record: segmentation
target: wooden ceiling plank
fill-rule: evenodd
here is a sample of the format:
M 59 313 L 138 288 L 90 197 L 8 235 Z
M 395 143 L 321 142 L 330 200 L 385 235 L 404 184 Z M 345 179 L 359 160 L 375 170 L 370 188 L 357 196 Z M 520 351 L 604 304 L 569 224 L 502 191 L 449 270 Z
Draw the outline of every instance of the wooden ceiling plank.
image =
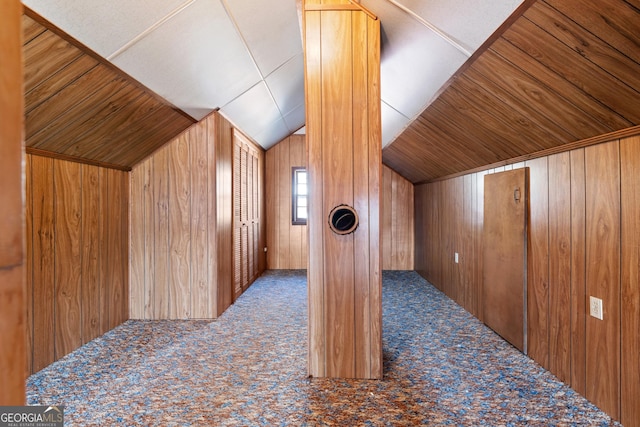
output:
M 599 100 L 634 124 L 640 123 L 640 113 L 638 93 L 580 55 L 557 40 L 549 34 L 543 31 L 539 31 L 537 26 L 527 19 L 522 19 L 505 33 L 503 37 L 551 69 L 594 98 Z
M 464 109 L 478 121 L 484 123 L 495 133 L 501 136 L 502 140 L 509 141 L 515 150 L 528 150 L 535 151 L 546 148 L 546 144 L 550 144 L 548 140 L 542 140 L 548 136 L 532 127 L 532 123 L 525 117 L 513 113 L 507 108 L 502 107 L 500 101 L 495 98 L 493 94 L 476 85 L 462 75 L 443 96 L 443 100 L 460 109 Z
M 79 104 L 91 96 L 106 85 L 115 80 L 124 81 L 104 66 L 99 66 L 92 69 L 54 95 L 26 114 L 25 120 L 26 130 L 27 145 L 31 145 L 28 142 L 31 137 L 41 131 L 53 121 L 65 115 L 69 114 L 71 110 L 77 109 Z
M 442 98 L 432 104 L 428 111 L 438 110 L 442 116 L 442 120 L 449 121 L 449 127 L 454 128 L 451 132 L 461 133 L 465 135 L 458 138 L 461 140 L 468 140 L 467 145 L 469 146 L 478 144 L 484 146 L 484 151 L 491 154 L 484 157 L 486 159 L 492 158 L 494 160 L 487 163 L 491 163 L 520 154 L 511 140 L 507 140 L 502 136 L 486 126 L 486 122 L 479 121 L 477 115 L 465 114 L 460 110 L 449 104 Z M 463 122 L 464 126 L 460 125 Z
M 44 136 L 47 140 L 47 147 L 58 152 L 74 156 L 79 156 L 83 153 L 68 153 L 66 149 L 87 134 L 96 134 L 102 132 L 115 131 L 108 126 L 118 115 L 127 115 L 132 110 L 131 106 L 141 94 L 134 86 L 126 83 L 121 84 L 107 85 L 93 97 L 86 100 L 84 109 L 80 108 L 77 115 L 64 120 L 70 122 L 68 126 L 64 127 L 59 132 L 47 132 Z
M 78 58 L 47 78 L 30 91 L 25 94 L 25 113 L 31 112 L 32 110 L 48 100 L 52 96 L 88 72 L 93 68 L 98 65 L 97 61 L 88 55 L 83 55 Z
M 501 39 L 494 44 L 490 50 L 523 72 L 543 85 L 549 90 L 568 100 L 578 109 L 584 112 L 598 122 L 610 129 L 615 130 L 633 126 L 632 122 L 627 120 L 562 77 L 508 41 Z
M 593 34 L 607 43 L 640 65 L 640 14 L 637 8 L 622 0 L 602 0 L 586 2 L 582 0 L 545 0 L 545 2 L 571 19 Z
M 613 47 L 591 33 L 586 29 L 580 26 L 544 2 L 538 2 L 526 12 L 525 16 L 539 27 L 543 29 L 580 55 L 614 76 L 637 92 L 640 92 L 640 74 L 638 70 L 639 64 Z M 636 34 L 637 40 L 640 44 L 640 35 Z M 640 22 L 640 14 L 636 18 Z M 640 31 L 640 25 L 638 25 L 637 31 Z
M 32 40 L 41 34 L 46 31 L 46 28 L 26 15 L 22 14 L 22 18 L 23 40 L 23 44 L 29 43 Z
M 152 111 L 159 108 L 157 101 L 147 96 L 141 96 L 134 105 L 127 109 L 129 114 L 121 115 L 114 115 L 107 125 L 103 124 L 94 129 L 90 132 L 86 132 L 74 140 L 68 145 L 64 147 L 63 153 L 71 155 L 80 155 L 95 159 L 101 158 L 98 154 L 111 150 L 114 144 L 118 143 L 119 140 L 127 140 L 133 135 L 138 135 L 147 124 L 144 120 Z
M 548 90 L 519 69 L 504 61 L 492 51 L 487 51 L 474 65 L 466 75 L 484 87 L 489 88 L 492 84 L 490 91 L 500 97 L 508 105 L 519 110 L 522 114 L 530 116 L 532 120 L 538 123 L 541 128 L 547 129 L 550 134 L 556 134 L 559 141 L 572 141 L 611 131 L 577 108 L 567 100 Z
M 24 88 L 27 93 L 32 90 L 45 79 L 59 70 L 75 59 L 82 55 L 82 52 L 76 48 L 49 31 L 47 31 L 39 35 L 24 46 L 23 50 L 24 72 Z
M 163 116 L 157 119 L 150 117 L 149 122 L 154 125 L 147 128 L 144 136 L 134 141 L 124 141 L 103 157 L 115 163 L 131 165 L 134 165 L 148 157 L 152 153 L 163 146 L 168 142 L 174 139 L 183 132 L 190 128 L 193 124 L 175 112 L 171 116 L 162 111 L 157 111 L 156 115 Z

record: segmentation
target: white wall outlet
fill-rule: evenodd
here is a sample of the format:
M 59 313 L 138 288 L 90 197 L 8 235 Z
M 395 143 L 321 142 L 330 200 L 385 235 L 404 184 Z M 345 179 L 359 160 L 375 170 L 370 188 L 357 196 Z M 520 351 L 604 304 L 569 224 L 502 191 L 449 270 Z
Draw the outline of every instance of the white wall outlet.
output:
M 454 259 L 455 263 L 459 263 L 459 255 L 456 251 L 454 254 Z
M 602 299 L 597 298 L 592 296 L 590 296 L 590 315 L 598 319 L 603 320 L 603 310 Z
M 264 251 L 266 254 L 267 250 L 267 247 L 264 247 Z

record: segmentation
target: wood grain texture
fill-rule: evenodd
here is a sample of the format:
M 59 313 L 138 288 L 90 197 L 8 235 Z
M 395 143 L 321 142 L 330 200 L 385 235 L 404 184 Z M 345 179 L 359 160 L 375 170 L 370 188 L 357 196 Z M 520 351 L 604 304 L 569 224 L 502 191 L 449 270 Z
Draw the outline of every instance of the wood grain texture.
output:
M 59 359 L 77 348 L 82 344 L 81 323 L 82 240 L 81 227 L 82 209 L 80 196 L 82 189 L 78 187 L 81 182 L 81 165 L 76 163 L 69 163 L 63 166 L 54 167 L 55 221 L 56 232 L 55 247 L 55 341 L 55 358 Z
M 0 405 L 25 405 L 25 385 L 27 362 L 25 343 L 27 335 L 25 331 L 30 322 L 26 316 L 25 271 L 23 177 L 23 141 L 22 54 L 20 49 L 21 33 L 21 2 L 14 0 L 0 3 L 0 116 L 3 122 L 0 128 L 0 179 L 2 186 L 0 193 L 0 284 L 0 333 L 3 338 L 3 344 L 0 348 L 0 372 L 2 372 L 2 383 L 0 387 Z
M 26 291 L 25 295 L 26 317 L 26 376 L 30 375 L 33 370 L 33 334 L 34 326 L 33 299 L 34 289 L 33 274 L 34 268 L 33 247 L 34 243 L 33 212 L 33 200 L 32 165 L 32 156 L 25 154 L 25 170 L 24 174 L 25 184 L 25 257 L 25 273 L 26 278 L 25 283 Z
M 54 271 L 56 229 L 54 221 L 54 193 L 53 188 L 54 178 L 53 174 L 54 164 L 54 159 L 31 156 L 31 164 L 32 170 L 26 172 L 31 175 L 32 195 L 33 252 L 27 255 L 33 258 L 33 358 L 33 372 L 37 372 L 55 361 L 54 339 L 55 335 L 54 328 L 54 306 L 55 302 L 54 289 L 55 284 Z
M 144 319 L 208 319 L 218 317 L 232 302 L 231 286 L 232 274 L 231 265 L 232 210 L 231 149 L 233 129 L 229 122 L 217 114 L 213 114 L 194 126 L 131 171 L 131 236 L 132 248 L 137 248 L 130 257 L 131 284 L 130 293 L 131 311 Z M 252 170 L 261 170 L 261 160 L 253 163 Z M 260 231 L 258 223 L 252 235 L 259 237 Z M 260 209 L 258 200 L 253 209 L 257 213 Z M 259 265 L 259 256 L 253 264 L 256 269 Z M 261 180 L 255 178 L 256 185 L 256 190 Z M 253 245 L 255 252 L 259 246 Z
M 308 238 L 309 251 L 308 272 L 308 370 L 310 376 L 319 377 L 326 376 L 325 356 L 326 352 L 325 340 L 324 299 L 324 258 L 322 249 L 323 241 L 323 230 L 321 225 L 324 221 L 322 187 L 323 180 L 322 155 L 322 144 L 319 143 L 323 138 L 322 121 L 322 108 L 320 102 L 306 102 L 307 160 L 309 187 Z M 321 12 L 304 12 L 305 99 L 319 100 L 322 96 L 321 37 Z
M 585 247 L 586 243 L 585 176 L 584 149 L 570 151 L 571 163 L 571 341 L 571 386 L 578 392 L 585 396 L 586 384 L 586 317 L 587 313 L 586 296 L 586 252 Z
M 81 225 L 82 241 L 82 290 L 81 294 L 82 343 L 87 343 L 103 333 L 100 329 L 100 289 L 103 283 L 100 271 L 101 256 L 100 251 L 100 228 L 101 214 L 106 206 L 119 206 L 115 204 L 108 205 L 102 201 L 101 182 L 103 176 L 102 169 L 94 166 L 81 165 L 81 189 L 81 203 L 82 221 Z M 128 240 L 122 238 L 121 234 L 115 235 L 122 242 Z
M 554 155 L 548 157 L 549 179 L 549 304 L 549 369 L 557 378 L 566 383 L 570 382 L 571 374 L 571 310 L 567 310 L 571 302 L 571 183 L 570 152 Z
M 615 418 L 619 420 L 620 412 L 620 244 L 620 182 L 619 141 L 585 148 L 586 199 L 586 275 L 587 297 L 593 296 L 603 300 L 603 320 L 588 316 L 586 322 L 586 346 L 588 350 L 586 357 L 586 397 Z
M 632 137 L 620 141 L 621 177 L 621 255 L 622 259 L 621 268 L 621 311 L 622 315 L 621 332 L 621 407 L 620 421 L 627 426 L 640 426 L 640 409 L 637 404 L 640 393 L 640 289 L 638 285 L 640 278 L 640 213 L 640 177 L 637 172 L 640 167 L 640 137 Z
M 484 322 L 495 331 L 521 351 L 526 352 L 525 333 L 525 320 L 526 314 L 525 301 L 526 283 L 525 278 L 526 272 L 525 259 L 527 222 L 527 207 L 528 193 L 526 168 L 487 175 L 484 178 L 483 271 L 483 288 Z M 514 196 L 519 191 L 519 197 Z
M 549 228 L 549 192 L 548 157 L 525 162 L 526 166 L 530 168 L 530 226 L 528 246 L 527 316 L 528 354 L 531 358 L 547 369 L 549 368 Z

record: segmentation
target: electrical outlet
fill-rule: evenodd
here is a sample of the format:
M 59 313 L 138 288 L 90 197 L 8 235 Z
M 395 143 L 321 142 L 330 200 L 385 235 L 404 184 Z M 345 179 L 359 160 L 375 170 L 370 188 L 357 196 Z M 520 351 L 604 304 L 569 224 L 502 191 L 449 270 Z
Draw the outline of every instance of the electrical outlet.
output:
M 592 296 L 590 296 L 590 315 L 598 319 L 603 320 L 603 312 L 602 299 L 597 298 Z
M 454 254 L 454 259 L 455 263 L 459 263 L 459 255 L 456 251 Z

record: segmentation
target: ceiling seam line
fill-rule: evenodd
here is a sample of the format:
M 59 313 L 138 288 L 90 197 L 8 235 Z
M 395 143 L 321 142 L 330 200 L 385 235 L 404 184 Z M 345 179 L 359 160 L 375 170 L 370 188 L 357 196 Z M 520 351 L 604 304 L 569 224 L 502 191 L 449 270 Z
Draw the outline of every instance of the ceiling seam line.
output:
M 280 107 L 276 101 L 266 81 L 266 76 L 263 75 L 262 71 L 258 65 L 244 36 L 241 31 L 239 26 L 236 20 L 229 7 L 227 0 L 221 0 L 223 7 L 229 18 L 232 21 L 235 28 L 251 60 L 258 72 L 261 78 L 261 80 L 264 84 L 270 97 L 279 113 L 281 119 L 289 132 L 292 132 L 284 117 L 283 113 Z M 258 84 L 261 82 L 257 82 L 252 88 Z M 240 98 L 239 96 L 234 99 Z
M 148 28 L 126 43 L 124 45 L 105 58 L 111 62 L 115 58 L 154 31 L 162 25 L 180 13 L 185 9 L 193 4 L 197 0 L 189 0 L 189 1 L 175 9 Z
M 445 41 L 450 44 L 467 57 L 471 57 L 472 53 L 448 35 L 413 11 L 409 9 L 395 0 L 385 0 L 411 16 L 423 25 L 431 30 L 435 33 L 441 38 Z

